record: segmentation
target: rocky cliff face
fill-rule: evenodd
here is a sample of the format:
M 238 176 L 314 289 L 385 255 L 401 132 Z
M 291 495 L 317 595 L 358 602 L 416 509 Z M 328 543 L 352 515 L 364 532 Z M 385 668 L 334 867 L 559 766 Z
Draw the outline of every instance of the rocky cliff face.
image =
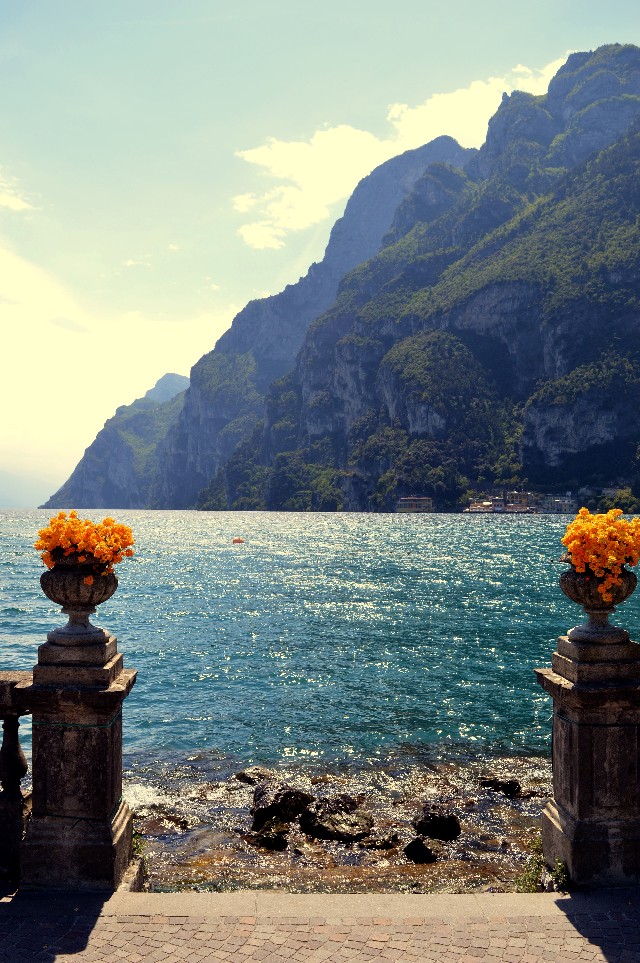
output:
M 470 169 L 472 176 L 488 177 L 497 171 L 506 172 L 516 184 L 519 174 L 531 180 L 531 161 L 533 157 L 543 167 L 574 167 L 618 138 L 638 116 L 638 99 L 640 95 L 640 77 L 638 71 L 638 48 L 628 45 L 611 45 L 594 51 L 572 54 L 551 81 L 546 96 L 538 97 L 518 91 L 504 96 L 501 107 L 490 121 L 486 141 Z
M 151 483 L 157 469 L 156 452 L 158 444 L 178 417 L 189 381 L 185 376 L 169 374 L 164 376 L 140 399 L 127 406 L 121 406 L 106 424 L 86 451 L 69 479 L 42 507 L 47 508 L 143 508 L 149 504 Z
M 141 496 L 156 507 L 190 507 L 203 489 L 200 505 L 208 508 L 389 509 L 401 494 L 431 494 L 440 507 L 452 507 L 463 492 L 492 484 L 515 485 L 527 476 L 541 484 L 586 481 L 605 471 L 630 473 L 640 437 L 635 390 L 640 374 L 640 49 L 612 44 L 592 52 L 572 55 L 541 98 L 518 92 L 504 97 L 479 152 L 465 152 L 448 137 L 382 165 L 359 185 L 332 233 L 323 261 L 277 296 L 248 304 L 214 348 L 195 365 L 181 412 L 146 463 L 155 466 Z M 135 484 L 128 468 L 121 492 Z
M 544 476 L 579 479 L 590 472 L 600 484 L 607 484 L 619 475 L 638 476 L 640 449 L 640 356 L 637 349 L 624 356 L 614 346 L 617 341 L 612 339 L 600 358 L 588 364 L 578 366 L 562 377 L 546 382 L 531 396 L 524 409 L 521 445 L 522 456 L 532 478 Z M 640 326 L 640 317 L 636 317 L 636 327 Z
M 451 137 L 440 137 L 427 145 L 387 161 L 360 182 L 348 202 L 343 216 L 333 227 L 323 261 L 312 265 L 306 275 L 278 295 L 249 303 L 236 317 L 231 327 L 219 340 L 214 349 L 194 366 L 183 412 L 162 448 L 162 469 L 153 488 L 152 504 L 157 507 L 193 507 L 198 494 L 243 439 L 247 438 L 263 415 L 264 395 L 270 383 L 291 369 L 310 322 L 328 308 L 335 299 L 340 279 L 353 267 L 376 253 L 391 225 L 395 211 L 430 164 L 442 162 L 463 167 L 476 152 L 462 149 Z
M 616 45 L 571 57 L 552 82 L 545 98 L 519 93 L 506 97 L 489 126 L 487 141 L 463 172 L 431 167 L 400 206 L 382 250 L 342 280 L 335 305 L 308 328 L 291 379 L 272 386 L 265 431 L 252 457 L 271 472 L 264 503 L 268 507 L 319 507 L 328 489 L 347 508 L 391 507 L 398 494 L 438 494 L 440 481 L 451 497 L 466 485 L 509 482 L 523 469 L 539 479 L 571 478 L 579 451 L 602 451 L 603 439 L 640 439 L 636 412 L 623 416 L 624 405 L 596 393 L 590 396 L 591 420 L 583 413 L 584 401 L 566 408 L 565 432 L 544 397 L 536 396 L 538 385 L 563 378 L 578 368 L 599 363 L 611 346 L 624 345 L 627 359 L 640 352 L 640 186 L 640 71 L 640 50 Z M 452 417 L 452 399 L 433 403 L 438 378 L 426 377 L 419 358 L 435 346 L 415 337 L 437 331 L 447 332 L 455 341 L 438 355 L 443 383 L 450 377 L 452 358 L 467 348 L 495 393 L 482 418 L 491 430 L 482 438 L 482 420 L 465 424 Z M 419 374 L 408 391 L 405 377 L 389 365 L 399 346 L 406 346 L 405 363 Z M 525 428 L 520 452 L 525 466 L 515 465 L 518 435 Z M 297 492 L 299 497 L 283 499 L 277 489 Z M 530 396 L 524 423 L 517 413 Z M 227 485 L 227 504 L 233 504 L 233 486 Z

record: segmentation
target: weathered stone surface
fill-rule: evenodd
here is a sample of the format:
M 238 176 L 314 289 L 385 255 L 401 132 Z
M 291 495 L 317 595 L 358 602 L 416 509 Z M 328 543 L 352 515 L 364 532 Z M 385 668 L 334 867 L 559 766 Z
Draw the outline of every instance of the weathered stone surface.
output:
M 117 653 L 117 640 L 112 635 L 107 638 L 93 644 L 71 644 L 67 642 L 45 643 L 38 648 L 38 666 L 49 665 L 88 666 L 101 667 L 106 665 Z
M 455 840 L 461 833 L 460 822 L 455 814 L 447 812 L 439 807 L 434 807 L 432 803 L 427 802 L 424 806 L 421 814 L 411 823 L 419 835 L 445 841 Z
M 75 665 L 63 664 L 39 664 L 34 667 L 34 684 L 46 686 L 63 686 L 71 684 L 78 687 L 102 687 L 106 688 L 114 682 L 122 672 L 123 662 L 123 654 L 117 653 L 103 666 L 79 663 Z
M 132 855 L 132 815 L 126 803 L 122 802 L 111 819 L 82 819 L 55 814 L 32 816 L 21 852 L 21 890 L 59 890 L 111 892 L 117 888 L 129 865 Z
M 122 704 L 135 682 L 136 671 L 122 669 L 122 654 L 108 655 L 113 648 L 89 645 L 97 664 L 79 659 L 77 664 L 39 664 L 34 668 L 33 683 L 20 697 L 28 701 L 33 717 L 33 807 L 26 836 L 21 849 L 21 888 L 26 889 L 51 889 L 112 891 L 117 887 L 132 857 L 132 815 L 122 796 Z M 40 647 L 40 655 L 45 661 L 57 647 L 50 643 Z
M 637 658 L 640 646 L 632 642 L 603 642 L 597 625 L 589 638 L 588 632 L 579 643 L 562 636 L 553 657 L 553 669 L 536 670 L 538 681 L 553 698 L 553 797 L 543 813 L 542 830 L 545 861 L 551 866 L 558 860 L 565 863 L 572 883 L 596 885 L 618 885 L 640 882 L 640 662 Z
M 5 791 L 0 791 L 0 879 L 18 880 L 20 875 L 20 847 L 26 831 L 31 810 L 31 794 L 10 794 Z
M 313 799 L 312 795 L 302 790 L 284 783 L 277 783 L 267 782 L 256 786 L 251 812 L 253 816 L 252 830 L 256 831 L 261 829 L 269 820 L 276 818 L 282 822 L 289 823 L 302 813 L 305 808 Z
M 320 799 L 301 814 L 300 825 L 303 831 L 311 837 L 351 842 L 362 839 L 370 834 L 374 824 L 372 815 L 360 808 L 356 799 L 348 794 L 341 794 Z

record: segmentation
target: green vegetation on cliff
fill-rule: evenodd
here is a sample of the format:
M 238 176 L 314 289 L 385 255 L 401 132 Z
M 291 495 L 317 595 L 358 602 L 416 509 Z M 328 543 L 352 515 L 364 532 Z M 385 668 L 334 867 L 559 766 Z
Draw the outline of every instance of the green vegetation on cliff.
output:
M 164 402 L 157 402 L 148 397 L 138 399 L 129 405 L 118 408 L 114 416 L 107 421 L 68 480 L 47 502 L 43 508 L 147 507 L 152 499 L 152 490 L 158 467 L 158 452 L 171 427 L 177 422 L 184 403 L 185 393 L 183 389 Z M 176 392 L 180 384 L 176 381 Z M 184 377 L 181 382 L 189 383 Z
M 463 173 L 439 164 L 429 169 L 397 212 L 384 249 L 344 277 L 335 306 L 311 325 L 294 371 L 269 390 L 265 427 L 252 455 L 253 475 L 266 468 L 261 495 L 267 508 L 317 508 L 319 478 L 338 507 L 389 510 L 402 494 L 431 495 L 440 509 L 453 508 L 471 492 L 533 480 L 544 488 L 635 479 L 640 429 L 637 359 L 640 347 L 640 50 L 614 45 L 591 54 L 573 55 L 542 98 L 520 93 L 507 97 L 490 123 L 487 143 Z M 235 505 L 232 484 L 226 504 Z
M 227 508 L 303 510 L 389 510 L 401 495 L 432 495 L 438 509 L 453 509 L 473 492 L 529 482 L 556 490 L 590 483 L 640 494 L 637 453 L 640 437 L 640 49 L 616 44 L 570 56 L 541 97 L 521 92 L 505 95 L 479 152 L 464 152 L 451 141 L 413 173 L 410 194 L 395 193 L 395 216 L 388 210 L 371 258 L 359 264 L 345 256 L 342 281 L 332 261 L 330 285 L 317 286 L 321 265 L 276 297 L 248 305 L 213 350 L 195 365 L 183 410 L 153 454 L 137 436 L 118 435 L 136 473 L 154 461 L 159 465 L 152 504 L 180 507 Z

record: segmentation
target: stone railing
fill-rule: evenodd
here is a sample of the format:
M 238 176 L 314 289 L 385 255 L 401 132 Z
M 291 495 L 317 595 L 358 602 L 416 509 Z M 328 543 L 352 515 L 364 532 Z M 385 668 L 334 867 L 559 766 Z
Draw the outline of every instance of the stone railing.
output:
M 27 763 L 21 748 L 19 738 L 19 719 L 30 712 L 28 693 L 32 683 L 32 672 L 28 671 L 0 672 L 0 716 L 3 732 L 0 755 L 0 876 L 11 883 L 19 878 L 21 844 L 25 835 L 31 808 L 31 793 L 23 793 L 20 784 L 27 772 Z

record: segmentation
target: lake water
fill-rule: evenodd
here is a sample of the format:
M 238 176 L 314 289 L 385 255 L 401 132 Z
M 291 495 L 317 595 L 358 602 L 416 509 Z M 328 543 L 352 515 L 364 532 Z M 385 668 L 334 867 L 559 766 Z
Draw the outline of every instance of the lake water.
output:
M 532 667 L 549 665 L 556 636 L 579 620 L 579 610 L 560 593 L 557 583 L 565 516 L 510 516 L 151 512 L 117 511 L 116 517 L 133 527 L 137 556 L 117 567 L 121 587 L 93 619 L 116 634 L 127 666 L 138 669 L 138 682 L 125 704 L 125 762 L 139 761 L 149 773 L 197 759 L 209 770 L 307 760 L 314 764 L 371 765 L 393 757 L 414 760 L 424 755 L 548 753 L 551 704 L 534 679 Z M 31 545 L 50 511 L 1 511 L 0 516 L 0 663 L 4 669 L 31 668 L 47 631 L 66 620 L 39 589 L 40 558 Z M 633 632 L 640 612 L 636 596 L 618 614 L 618 620 Z M 26 752 L 29 748 L 29 720 L 20 727 Z M 232 545 L 233 536 L 244 537 L 244 544 Z

